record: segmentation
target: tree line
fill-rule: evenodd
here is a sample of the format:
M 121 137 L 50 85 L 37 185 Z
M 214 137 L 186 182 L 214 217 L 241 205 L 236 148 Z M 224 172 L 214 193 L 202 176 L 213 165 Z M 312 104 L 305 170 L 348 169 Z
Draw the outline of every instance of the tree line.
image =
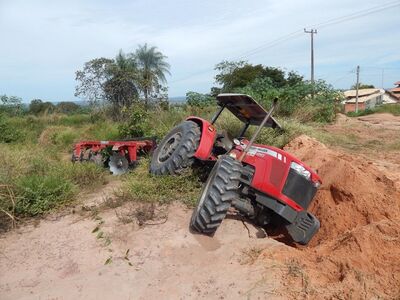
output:
M 138 46 L 134 52 L 127 53 L 125 54 L 121 49 L 114 59 L 106 58 L 96 58 L 89 61 L 84 64 L 83 69 L 76 72 L 76 78 L 77 84 L 75 92 L 75 96 L 80 97 L 86 100 L 93 106 L 97 106 L 103 103 L 111 104 L 116 113 L 122 109 L 131 107 L 135 103 L 140 103 L 148 107 L 153 103 L 161 102 L 167 100 L 166 74 L 170 74 L 170 66 L 166 60 L 168 58 L 155 47 L 146 44 Z

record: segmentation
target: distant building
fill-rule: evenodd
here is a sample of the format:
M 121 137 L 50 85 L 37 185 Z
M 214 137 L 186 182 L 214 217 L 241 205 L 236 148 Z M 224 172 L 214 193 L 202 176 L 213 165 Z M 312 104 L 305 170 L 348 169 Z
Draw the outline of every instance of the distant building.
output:
M 397 99 L 398 102 L 400 102 L 400 81 L 395 82 L 394 84 L 396 87 L 390 90 L 389 91 L 390 94 Z
M 395 97 L 397 96 L 389 90 L 386 90 L 384 95 L 382 96 L 383 98 L 383 104 L 395 104 L 400 103 L 400 99 L 399 97 Z
M 358 92 L 358 111 L 375 108 L 374 107 L 383 103 L 384 97 L 386 91 L 382 89 L 360 89 Z M 356 103 L 356 90 L 349 90 L 344 92 L 345 99 L 344 102 L 344 107 L 345 113 L 351 112 L 355 111 Z

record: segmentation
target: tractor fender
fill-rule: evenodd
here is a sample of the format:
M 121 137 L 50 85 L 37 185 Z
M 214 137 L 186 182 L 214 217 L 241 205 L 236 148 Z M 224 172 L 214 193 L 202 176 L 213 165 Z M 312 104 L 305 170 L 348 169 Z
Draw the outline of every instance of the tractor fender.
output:
M 215 127 L 208 121 L 199 117 L 191 116 L 185 120 L 194 122 L 200 126 L 201 130 L 201 137 L 199 146 L 197 150 L 194 155 L 197 159 L 203 160 L 207 160 L 210 159 L 211 154 L 217 133 Z

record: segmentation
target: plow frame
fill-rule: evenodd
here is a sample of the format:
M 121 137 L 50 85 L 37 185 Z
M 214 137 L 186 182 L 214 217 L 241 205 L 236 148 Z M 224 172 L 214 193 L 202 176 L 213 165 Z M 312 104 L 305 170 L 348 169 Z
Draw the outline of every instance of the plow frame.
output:
M 142 151 L 148 153 L 152 151 L 156 146 L 156 142 L 154 138 L 139 138 L 137 139 L 128 140 L 112 141 L 98 141 L 92 140 L 82 141 L 74 145 L 73 153 L 72 158 L 72 162 L 81 161 L 79 162 L 85 161 L 84 155 L 87 150 L 89 150 L 93 153 L 98 153 L 103 150 L 110 147 L 112 151 L 120 154 L 128 159 L 129 164 L 134 164 L 137 160 L 138 153 Z

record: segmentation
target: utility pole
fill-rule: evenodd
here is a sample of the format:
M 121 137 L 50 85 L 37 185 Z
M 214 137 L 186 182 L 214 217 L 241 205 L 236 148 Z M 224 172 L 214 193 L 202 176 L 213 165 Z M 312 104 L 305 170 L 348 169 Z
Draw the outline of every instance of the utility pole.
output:
M 358 64 L 356 71 L 357 76 L 356 83 L 356 98 L 355 109 L 355 113 L 358 113 L 358 102 L 359 86 L 359 79 L 360 67 Z
M 307 33 L 309 33 L 311 36 L 311 83 L 313 87 L 314 85 L 314 34 L 317 34 L 317 30 L 316 29 L 312 29 L 309 31 L 307 31 L 304 27 L 304 32 Z

